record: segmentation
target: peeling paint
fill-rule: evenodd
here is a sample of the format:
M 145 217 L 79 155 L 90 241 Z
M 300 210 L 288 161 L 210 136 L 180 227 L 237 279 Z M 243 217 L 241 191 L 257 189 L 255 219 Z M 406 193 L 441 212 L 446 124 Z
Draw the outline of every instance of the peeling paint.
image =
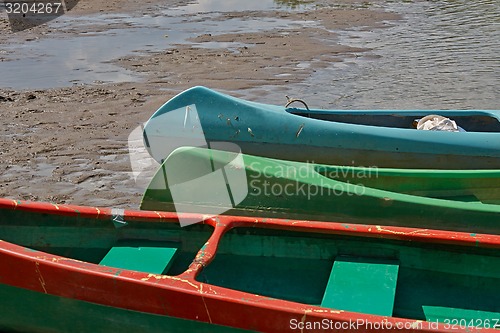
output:
M 305 125 L 306 124 L 301 124 L 299 127 L 298 131 L 297 131 L 295 136 L 296 136 L 297 139 L 300 135 Z
M 417 329 L 424 326 L 422 326 L 423 321 L 419 320 L 418 320 L 414 322 L 413 322 L 411 326 L 412 329 Z
M 232 134 L 231 138 L 236 138 L 238 135 L 239 137 L 240 131 L 238 128 L 233 135 Z
M 208 318 L 210 323 L 213 323 L 207 306 L 205 299 L 203 295 L 203 284 L 200 284 L 200 289 L 199 289 L 201 296 L 201 298 L 203 302 Z
M 209 241 L 207 241 L 201 248 L 198 252 L 194 261 L 202 265 L 202 266 L 206 266 L 205 265 L 203 262 L 203 258 L 205 257 L 206 253 L 206 249 L 209 244 Z M 210 254 L 209 252 L 208 254 Z
M 305 312 L 306 313 L 321 313 L 340 314 L 346 311 L 343 310 L 339 310 L 323 308 L 324 309 L 318 308 L 306 308 L 301 310 Z
M 212 285 L 208 284 L 200 284 L 200 293 L 207 294 L 218 295 L 218 294 L 212 287 Z M 205 290 L 203 289 L 207 287 L 208 287 L 208 290 Z
M 306 309 L 302 318 L 301 319 L 301 324 L 302 322 L 301 328 L 301 332 L 303 333 L 304 331 L 304 329 L 306 325 L 304 325 L 304 324 L 306 320 L 307 314 L 311 312 L 311 310 L 310 309 Z
M 149 274 L 148 275 L 148 276 L 144 278 L 140 279 L 143 281 L 148 281 L 152 278 L 155 278 L 157 280 L 166 279 L 169 277 L 165 275 Z
M 381 226 L 375 226 L 378 232 L 385 232 L 393 234 L 402 235 L 414 235 L 416 234 L 428 236 L 433 235 L 430 233 L 423 233 L 430 230 L 428 229 L 422 229 L 414 230 L 410 232 L 399 231 L 382 228 Z
M 54 259 L 57 259 L 57 262 L 62 261 L 74 262 L 76 263 L 89 265 L 89 263 L 87 262 L 76 259 L 71 258 L 59 257 L 60 258 L 53 258 L 53 260 L 54 262 Z
M 168 278 L 177 281 L 185 283 L 189 285 L 198 290 L 199 290 L 200 287 L 196 284 L 191 281 L 177 277 L 171 276 L 165 276 Z
M 39 277 L 38 279 L 43 289 L 45 294 L 47 294 L 47 291 L 45 285 L 45 281 L 39 269 L 39 262 L 35 262 L 35 270 Z
M 211 219 L 215 222 L 215 226 L 218 227 L 226 227 L 227 225 L 227 224 L 222 222 L 220 218 L 218 216 L 214 216 L 209 218 Z
M 151 281 L 149 280 L 153 278 L 156 280 L 165 280 L 165 279 L 177 281 L 185 283 L 189 285 L 198 290 L 199 290 L 199 286 L 191 281 L 190 281 L 187 279 L 179 278 L 181 277 L 163 275 L 153 274 L 148 274 L 147 277 L 141 278 L 141 281 Z

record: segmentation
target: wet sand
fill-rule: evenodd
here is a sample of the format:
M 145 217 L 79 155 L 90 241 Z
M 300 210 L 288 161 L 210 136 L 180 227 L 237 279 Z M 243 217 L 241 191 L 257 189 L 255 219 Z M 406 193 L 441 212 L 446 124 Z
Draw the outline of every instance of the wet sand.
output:
M 299 21 L 312 21 L 319 24 L 309 27 L 247 33 L 229 31 L 219 35 L 202 34 L 192 39 L 195 43 L 218 42 L 237 42 L 243 44 L 237 50 L 202 48 L 181 44 L 160 52 L 134 53 L 113 61 L 118 65 L 143 75 L 144 79 L 140 82 L 100 83 L 36 90 L 22 90 L 0 89 L 0 108 L 2 123 L 0 130 L 0 197 L 46 201 L 64 203 L 132 208 L 138 207 L 143 189 L 135 183 L 130 175 L 131 169 L 128 154 L 128 138 L 132 130 L 148 119 L 156 109 L 174 95 L 189 87 L 202 85 L 238 96 L 246 97 L 245 92 L 252 88 L 255 101 L 265 101 L 266 89 L 256 90 L 261 85 L 270 85 L 283 88 L 304 81 L 313 72 L 345 59 L 354 57 L 367 50 L 337 44 L 334 30 L 364 27 L 375 29 L 383 26 L 383 21 L 399 19 L 395 14 L 364 9 L 334 9 L 327 6 L 330 1 L 317 1 L 320 6 L 304 12 L 284 11 L 260 11 L 224 13 L 217 19 L 278 17 Z M 154 0 L 149 0 L 138 3 L 128 0 L 103 1 L 87 0 L 79 3 L 68 15 L 78 16 L 112 12 L 139 15 L 154 13 L 165 5 Z M 37 38 L 54 38 L 50 27 L 44 25 L 12 35 L 4 18 L 0 23 L 0 45 L 14 44 Z M 77 28 L 64 31 L 68 37 L 83 33 Z M 182 1 L 170 1 L 169 6 L 181 5 Z M 115 27 L 95 26 L 96 31 Z M 307 62 L 309 66 L 297 66 Z

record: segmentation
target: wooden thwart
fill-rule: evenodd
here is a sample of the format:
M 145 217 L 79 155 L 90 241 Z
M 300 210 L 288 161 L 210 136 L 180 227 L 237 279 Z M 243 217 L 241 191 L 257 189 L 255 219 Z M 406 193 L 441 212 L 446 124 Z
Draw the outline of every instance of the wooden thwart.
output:
M 156 243 L 131 244 L 121 243 L 111 249 L 101 261 L 100 265 L 156 274 L 161 274 L 169 269 L 174 257 L 178 251 L 178 247 L 167 246 Z
M 399 265 L 398 261 L 369 258 L 345 257 L 337 257 L 334 263 L 321 305 L 324 307 L 371 314 L 387 316 L 392 316 L 393 310 Z

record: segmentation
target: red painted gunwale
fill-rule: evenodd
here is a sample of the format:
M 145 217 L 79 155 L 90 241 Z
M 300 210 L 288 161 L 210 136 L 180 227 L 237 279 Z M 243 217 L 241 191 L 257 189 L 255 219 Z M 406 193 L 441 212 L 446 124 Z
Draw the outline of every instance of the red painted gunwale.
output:
M 352 236 L 402 240 L 413 242 L 425 242 L 500 249 L 500 236 L 435 230 L 340 223 L 225 216 L 209 217 L 198 214 L 183 214 L 183 218 L 191 218 L 214 227 L 213 233 L 188 269 L 178 276 L 158 275 L 106 267 L 40 252 L 0 240 L 0 283 L 43 293 L 132 310 L 264 332 L 296 332 L 301 330 L 291 328 L 291 323 L 328 323 L 323 328 L 315 331 L 370 332 L 393 330 L 404 332 L 450 332 L 444 325 L 431 326 L 426 322 L 390 317 L 385 317 L 330 309 L 270 298 L 197 282 L 194 277 L 214 258 L 219 240 L 225 232 L 234 227 L 253 227 L 338 234 Z M 69 216 L 77 216 L 110 221 L 116 212 L 109 208 L 102 208 L 0 199 L 0 208 Z M 177 223 L 177 214 L 168 212 L 124 210 L 122 214 L 126 221 Z M 497 330 L 468 328 L 462 332 L 498 332 Z

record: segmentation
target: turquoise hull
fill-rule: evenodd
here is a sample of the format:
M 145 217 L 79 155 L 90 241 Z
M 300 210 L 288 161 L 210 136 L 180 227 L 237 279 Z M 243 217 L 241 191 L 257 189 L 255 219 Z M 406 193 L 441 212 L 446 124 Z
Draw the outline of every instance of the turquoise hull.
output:
M 160 107 L 147 123 L 144 129 L 145 143 L 151 155 L 160 162 L 176 148 L 182 146 L 213 146 L 220 142 L 235 143 L 243 153 L 281 159 L 340 165 L 370 166 L 402 168 L 457 169 L 500 169 L 500 111 L 470 110 L 345 110 L 310 110 L 263 104 L 247 101 L 219 93 L 203 87 L 194 87 L 179 94 Z M 455 120 L 466 132 L 448 132 L 415 130 L 412 125 L 414 121 L 430 114 L 438 114 Z

